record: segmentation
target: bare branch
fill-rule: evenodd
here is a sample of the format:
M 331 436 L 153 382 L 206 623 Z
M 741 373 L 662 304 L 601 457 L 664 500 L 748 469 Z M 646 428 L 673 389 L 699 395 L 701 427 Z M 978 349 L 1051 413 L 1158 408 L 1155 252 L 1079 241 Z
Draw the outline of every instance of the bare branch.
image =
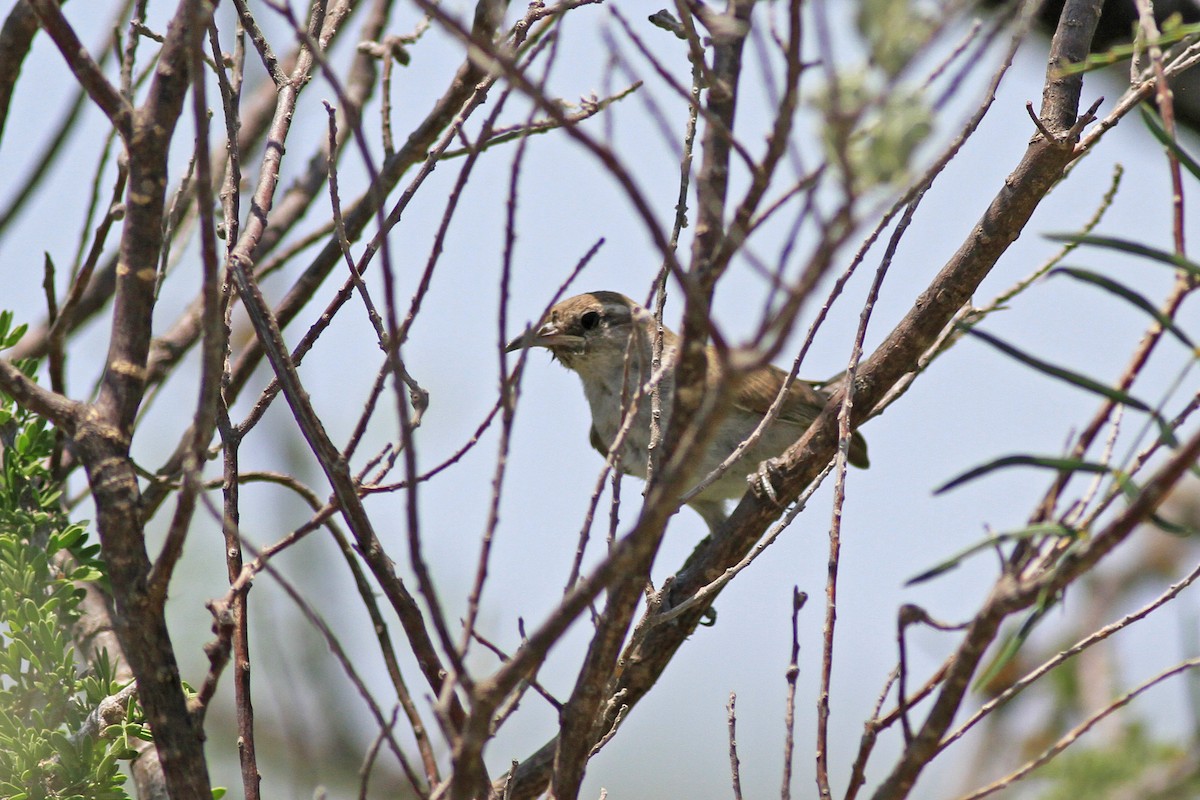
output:
M 1081 723 L 1073 728 L 1047 749 L 1015 771 L 975 791 L 961 797 L 960 800 L 979 800 L 1013 784 L 1051 760 L 1072 744 L 1081 736 L 1111 714 L 1127 705 L 1139 695 L 1173 677 L 1200 666 L 1200 659 L 1190 659 L 1162 672 L 1122 695 L 1102 709 L 1094 713 Z
M 736 714 L 735 710 L 736 694 L 731 692 L 727 706 L 727 718 L 729 749 L 729 755 L 731 774 L 731 787 L 734 800 L 742 800 L 742 794 L 740 777 L 739 760 L 737 751 L 736 730 Z
M 53 40 L 79 82 L 99 108 L 106 114 L 114 126 L 129 144 L 133 134 L 133 109 L 104 75 L 100 67 L 92 58 L 63 14 L 57 0 L 22 0 L 22 4 L 28 3 L 36 15 L 42 27 Z

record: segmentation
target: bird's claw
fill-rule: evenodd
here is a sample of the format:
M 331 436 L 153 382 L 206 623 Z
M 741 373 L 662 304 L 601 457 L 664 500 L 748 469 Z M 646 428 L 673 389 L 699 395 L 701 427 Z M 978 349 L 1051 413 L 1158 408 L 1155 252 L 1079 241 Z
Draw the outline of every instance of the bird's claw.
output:
M 780 501 L 773 484 L 774 479 L 779 476 L 778 459 L 770 458 L 761 462 L 757 470 L 746 478 L 758 498 L 764 497 L 777 507 L 784 506 Z

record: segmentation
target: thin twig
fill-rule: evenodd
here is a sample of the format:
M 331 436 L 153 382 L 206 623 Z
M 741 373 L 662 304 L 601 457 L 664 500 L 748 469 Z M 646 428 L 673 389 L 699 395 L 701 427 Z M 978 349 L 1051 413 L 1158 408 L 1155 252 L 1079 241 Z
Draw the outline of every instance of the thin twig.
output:
M 742 794 L 740 778 L 739 760 L 737 752 L 736 727 L 736 714 L 735 710 L 736 694 L 731 692 L 726 708 L 727 712 L 728 741 L 729 745 L 729 755 L 731 774 L 731 787 L 734 800 L 742 800 Z
M 800 650 L 799 637 L 799 613 L 807 600 L 807 594 L 793 586 L 792 612 L 791 616 L 792 638 L 791 655 L 785 675 L 787 686 L 784 721 L 786 733 L 784 747 L 784 761 L 780 800 L 791 800 L 791 791 L 793 762 L 795 747 L 794 735 L 795 731 L 795 708 L 796 686 L 799 673 L 798 659 Z
M 1073 744 L 1084 734 L 1108 716 L 1125 706 L 1142 693 L 1177 675 L 1200 666 L 1200 658 L 1194 658 L 1182 662 L 1162 672 L 1122 695 L 1073 728 L 1040 754 L 1009 774 L 977 790 L 959 798 L 959 800 L 979 800 L 1011 785 L 1047 763 Z
M 364 761 L 359 771 L 360 779 L 359 800 L 367 800 L 368 796 L 369 781 L 379 750 L 389 734 L 394 728 L 400 708 L 399 705 L 393 707 L 391 715 L 387 723 L 387 727 L 382 729 L 377 733 L 364 757 Z
M 1158 597 L 1140 609 L 1125 616 L 1118 620 L 1095 631 L 1069 647 L 1059 652 L 1011 684 L 1002 692 L 985 703 L 954 731 L 945 737 L 939 746 L 940 752 L 962 737 L 981 720 L 998 708 L 1006 704 L 1022 691 L 1035 683 L 1043 676 L 1071 658 L 1137 622 L 1172 600 L 1200 577 L 1200 565 L 1186 576 L 1172 585 Z

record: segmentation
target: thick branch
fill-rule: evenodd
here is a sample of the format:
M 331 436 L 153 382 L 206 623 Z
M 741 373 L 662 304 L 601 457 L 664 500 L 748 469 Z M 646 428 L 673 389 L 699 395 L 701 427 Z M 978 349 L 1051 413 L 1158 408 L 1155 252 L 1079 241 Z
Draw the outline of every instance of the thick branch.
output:
M 77 648 L 87 663 L 93 663 L 98 658 L 106 658 L 114 667 L 114 678 L 122 684 L 131 681 L 133 676 L 116 635 L 112 618 L 111 598 L 94 583 L 80 585 L 84 594 L 80 607 L 82 614 L 72 633 Z M 130 743 L 139 754 L 130 762 L 130 770 L 139 800 L 169 800 L 161 762 L 153 742 L 135 740 Z
M 563 713 L 550 794 L 557 798 L 576 798 L 593 745 L 616 724 L 617 706 L 608 702 L 614 696 L 610 686 L 619 655 L 674 505 L 674 486 L 684 488 L 697 453 L 713 435 L 723 410 L 721 393 L 707 398 L 713 405 L 701 415 L 708 362 L 704 349 L 710 328 L 709 311 L 712 289 L 721 270 L 712 268 L 711 260 L 725 237 L 724 216 L 743 46 L 748 33 L 753 2 L 733 1 L 719 24 L 720 35 L 715 35 L 713 78 L 708 90 L 703 145 L 704 158 L 697 180 L 699 217 L 689 273 L 700 287 L 699 298 L 687 298 L 681 353 L 675 376 L 676 389 L 666 440 L 666 469 L 654 475 L 647 493 L 647 507 L 637 525 L 632 566 L 609 588 L 606 608 Z M 688 424 L 704 419 L 711 424 Z
M 114 118 L 114 124 L 124 124 L 129 166 L 125 224 L 122 232 L 110 345 L 98 400 L 78 418 L 72 447 L 86 467 L 95 503 L 97 526 L 116 601 L 116 630 L 139 687 L 139 696 L 152 729 L 171 797 L 177 800 L 210 800 L 211 794 L 201 732 L 188 711 L 162 606 L 146 589 L 150 568 L 141 524 L 140 492 L 134 467 L 128 456 L 134 421 L 143 396 L 146 359 L 149 346 L 163 228 L 168 149 L 188 87 L 190 58 L 210 20 L 212 8 L 206 0 L 182 0 L 171 20 L 145 104 L 133 114 L 132 125 Z M 34 0 L 45 23 L 45 0 Z
M 28 0 L 18 0 L 6 18 L 3 26 L 0 30 L 0 136 L 2 136 L 11 102 L 13 91 L 20 74 L 21 66 L 28 53 L 34 37 L 38 29 L 38 20 Z
M 171 20 L 145 104 L 135 112 L 132 130 L 126 138 L 129 161 L 129 176 L 125 207 L 126 213 L 117 268 L 116 292 L 106 373 L 102 381 L 97 406 L 107 418 L 128 435 L 142 397 L 163 232 L 163 218 L 168 168 L 167 157 L 173 132 L 181 114 L 188 85 L 188 63 L 191 49 L 198 48 L 212 10 L 206 0 L 184 0 Z M 199 10 L 194 19 L 191 11 L 194 4 Z
M 11 397 L 19 405 L 50 421 L 68 435 L 73 435 L 77 428 L 77 422 L 83 413 L 81 405 L 41 386 L 23 373 L 7 360 L 0 360 L 0 390 Z
M 1051 130 L 1070 129 L 1054 142 L 1037 136 L 962 246 L 917 299 L 911 311 L 858 371 L 855 388 L 854 423 L 862 421 L 900 378 L 916 368 L 918 358 L 972 294 L 1028 222 L 1034 210 L 1076 155 L 1074 148 L 1083 120 L 1076 121 L 1079 87 L 1071 88 L 1071 81 L 1082 81 L 1078 74 L 1063 79 L 1054 72 L 1047 79 L 1058 82 L 1056 91 L 1048 94 L 1042 117 Z M 726 525 L 695 552 L 673 583 L 674 598 L 685 598 L 712 582 L 747 553 L 777 515 L 779 509 L 748 492 Z M 617 686 L 624 704 L 631 706 L 647 693 L 710 604 L 712 598 L 673 624 L 653 627 L 640 647 L 629 656 Z M 835 453 L 838 441 L 837 418 L 843 395 L 838 391 L 815 422 L 779 463 L 779 498 L 786 503 L 793 501 Z M 512 797 L 530 798 L 540 791 L 546 776 L 546 752 L 550 743 L 517 769 Z M 1091 32 L 1074 25 L 1055 42 L 1058 58 L 1082 59 Z M 1080 8 L 1098 11 L 1098 2 L 1070 3 L 1064 16 L 1077 22 L 1082 18 Z M 923 765 L 913 762 L 906 780 L 910 786 Z M 983 625 L 975 634 L 982 641 L 995 632 Z M 1075 121 L 1063 126 L 1061 120 Z

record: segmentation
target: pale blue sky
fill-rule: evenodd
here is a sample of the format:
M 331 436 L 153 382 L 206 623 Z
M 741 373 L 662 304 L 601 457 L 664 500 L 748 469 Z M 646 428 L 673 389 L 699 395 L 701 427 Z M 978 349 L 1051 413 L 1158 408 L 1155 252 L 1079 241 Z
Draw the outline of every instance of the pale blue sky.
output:
M 986 555 L 924 587 L 905 589 L 903 581 L 984 535 L 1021 526 L 1047 482 L 1041 473 L 1007 472 L 936 498 L 931 489 L 983 460 L 1016 452 L 1055 453 L 1093 411 L 1095 401 L 968 340 L 941 359 L 904 399 L 865 428 L 873 467 L 851 473 L 844 523 L 832 731 L 832 772 L 842 788 L 866 716 L 895 660 L 895 613 L 901 602 L 919 603 L 940 620 L 963 621 L 986 591 L 996 563 Z M 592 762 L 583 796 L 645 797 L 728 797 L 725 708 L 729 691 L 737 691 L 743 784 L 749 797 L 775 793 L 778 787 L 792 586 L 810 593 L 802 619 L 796 794 L 809 795 L 830 493 L 826 487 L 773 548 L 720 596 L 718 625 L 698 631 L 613 742 Z M 560 597 L 599 460 L 586 442 L 587 412 L 576 377 L 534 352 L 526 369 L 480 630 L 503 647 L 516 648 L 518 617 L 535 626 Z M 417 453 L 421 466 L 435 465 L 465 441 L 493 402 L 497 385 L 495 309 L 509 165 L 514 146 L 482 160 L 463 200 L 425 308 L 404 353 L 410 371 L 432 394 Z M 619 189 L 580 148 L 558 133 L 533 139 L 523 173 L 508 338 L 534 319 L 569 269 L 599 236 L 607 242 L 574 289 L 612 289 L 643 298 L 658 266 L 651 244 Z M 1019 158 L 1032 131 L 1023 104 L 1040 99 L 1045 42 L 1035 38 L 1023 47 L 987 121 L 928 196 L 896 257 L 868 334 L 868 347 L 881 340 L 958 245 Z M 1055 251 L 1040 233 L 1074 229 L 1090 216 L 1118 160 L 1126 167 L 1125 183 L 1101 230 L 1169 248 L 1169 183 L 1161 152 L 1134 118 L 1124 123 L 1051 196 L 975 298 L 981 302 L 1030 272 Z M 985 324 L 987 330 L 1052 361 L 1109 381 L 1117 375 L 1145 320 L 1125 306 L 1060 278 L 1039 284 Z M 483 527 L 497 443 L 494 429 L 458 467 L 421 488 L 426 552 L 451 621 L 462 615 Z M 99 140 L 74 141 L 69 160 L 4 242 L 5 305 L 30 320 L 40 317 L 42 252 L 48 249 L 62 269 L 71 261 Z M 358 305 L 336 324 L 301 372 L 336 441 L 344 442 L 379 362 Z M 316 535 L 279 561 L 335 622 L 381 698 L 389 688 L 355 599 L 337 603 L 350 584 L 325 540 Z M 0 144 L 0 175 L 23 175 L 40 136 L 62 107 L 71 81 L 57 53 L 39 38 Z M 172 623 L 198 632 L 177 639 L 186 680 L 198 684 L 207 665 L 199 646 L 210 628 L 202 600 L 222 594 L 225 576 L 220 542 L 201 524 L 190 541 L 171 606 Z M 677 193 L 675 157 L 635 96 L 611 111 L 613 142 L 664 221 L 669 220 Z M 601 90 L 606 51 L 601 34 L 615 26 L 604 7 L 571 12 L 552 86 L 568 99 Z M 423 262 L 459 161 L 440 165 L 391 238 L 403 309 Z M 457 45 L 432 33 L 397 76 L 396 129 L 420 115 L 463 55 Z M 801 374 L 817 378 L 843 370 L 875 253 L 840 302 Z M 179 376 L 156 402 L 134 447 L 141 465 L 155 469 L 178 435 L 178 412 L 194 402 L 193 375 Z M 532 694 L 487 751 L 493 772 L 530 753 L 554 732 L 554 712 Z M 1176 659 L 1178 608 L 1128 633 L 1128 677 L 1146 676 Z M 760 303 L 763 283 L 738 266 L 717 292 L 716 320 L 733 339 L 748 334 Z M 260 616 L 261 654 L 311 634 L 266 576 L 250 597 Z M 277 490 L 247 489 L 242 526 L 255 542 L 273 541 L 304 518 Z M 278 405 L 244 452 L 244 468 L 287 467 L 304 452 Z M 320 102 L 333 94 L 319 78 L 305 91 L 288 149 L 295 170 L 326 131 Z M 1073 255 L 1071 265 L 1108 267 L 1153 299 L 1171 282 L 1167 270 L 1089 252 Z M 654 572 L 658 580 L 677 569 L 705 528 L 687 508 L 673 521 Z M 568 694 L 585 640 L 583 621 L 553 653 L 540 679 L 561 697 Z M 401 495 L 369 501 L 386 545 L 407 575 Z M 108 334 L 100 322 L 70 362 L 76 397 L 94 380 Z M 1154 402 L 1184 359 L 1175 342 L 1165 342 L 1138 393 Z M 910 670 L 921 676 L 942 659 L 954 636 L 919 632 L 912 637 Z M 159 319 L 169 321 L 195 291 L 194 260 L 190 254 L 163 294 Z M 644 24 L 643 4 L 616 2 L 648 42 L 684 74 L 677 41 Z M 761 146 L 762 104 L 746 102 L 737 123 L 752 151 Z M 978 96 L 985 67 L 946 114 L 941 142 Z M 89 3 L 65 7 L 90 43 L 104 27 Z M 648 90 L 675 129 L 683 126 L 683 106 L 659 85 Z M 1183 685 L 1171 683 L 1148 697 L 1143 709 L 1176 706 Z M 260 683 L 260 723 L 268 726 L 284 704 Z M 373 733 L 359 701 L 338 685 L 348 716 L 363 720 L 363 747 Z M 349 153 L 342 173 L 347 196 L 361 189 L 361 170 Z M 897 741 L 891 736 L 880 744 L 869 779 L 881 777 Z M 1083 105 L 1102 94 L 1115 99 L 1121 87 L 1092 77 Z M 634 520 L 639 483 L 625 482 L 623 521 Z M 380 423 L 364 453 L 374 452 L 395 429 Z M 177 177 L 190 147 L 189 133 L 177 135 Z M 214 782 L 236 788 L 238 779 L 225 760 Z M 293 344 L 324 300 L 286 333 Z M 391 28 L 406 32 L 415 17 L 406 7 Z M 936 793 L 937 772 L 921 784 L 926 797 Z M 1184 326 L 1196 330 L 1196 311 L 1185 307 Z M 210 739 L 213 755 L 229 756 L 223 744 Z M 327 202 L 317 202 L 313 219 L 327 215 Z M 523 118 L 516 104 L 505 119 Z M 277 298 L 285 283 L 266 287 Z

